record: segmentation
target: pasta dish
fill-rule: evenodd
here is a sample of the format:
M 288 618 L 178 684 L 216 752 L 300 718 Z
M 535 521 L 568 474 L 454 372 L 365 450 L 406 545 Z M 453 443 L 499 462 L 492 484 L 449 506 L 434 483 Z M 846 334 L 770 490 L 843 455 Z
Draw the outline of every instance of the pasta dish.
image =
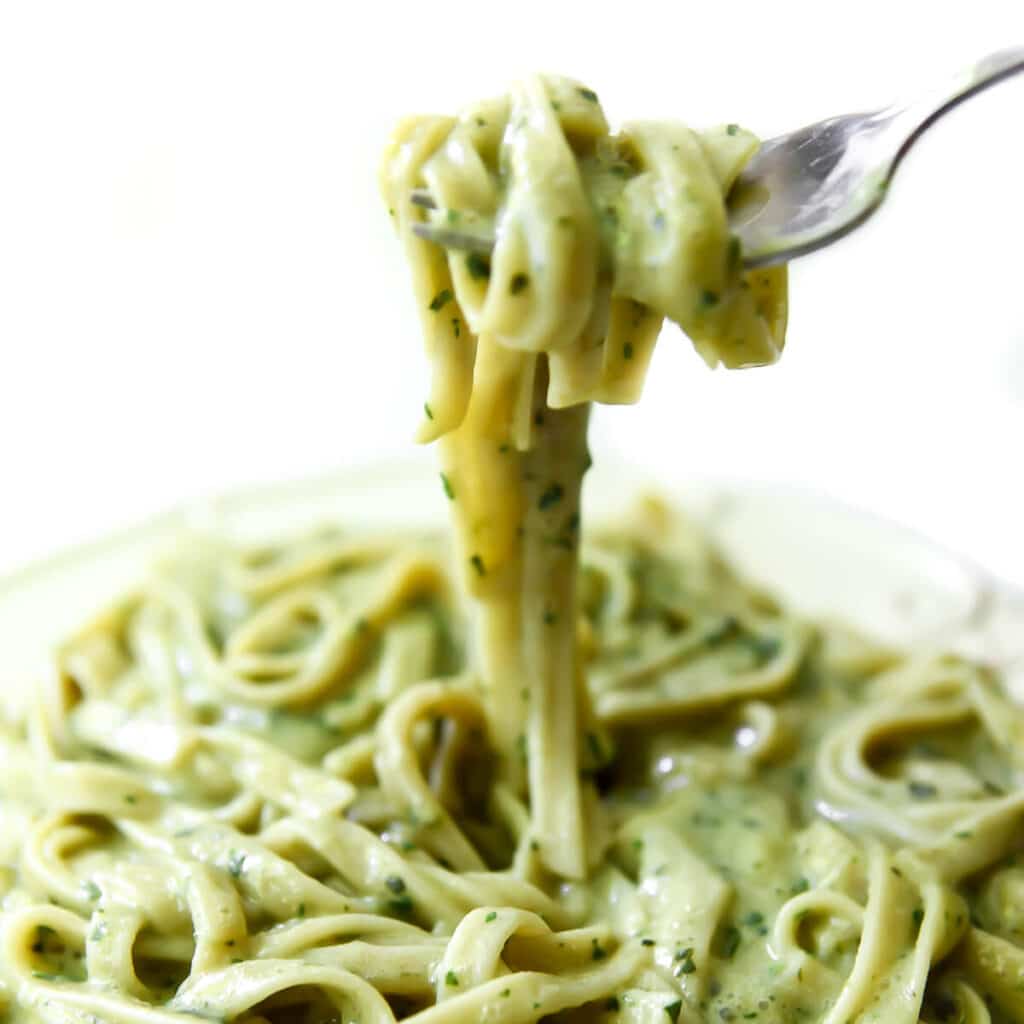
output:
M 251 548 L 213 537 L 191 543 L 64 641 L 29 713 L 0 727 L 5 768 L 0 785 L 0 1015 L 14 1024 L 177 1024 L 197 1018 L 235 1024 L 459 1024 L 549 1021 L 565 1024 L 791 1024 L 1006 1024 L 1024 1019 L 1024 868 L 1019 864 L 1024 718 L 989 670 L 953 656 L 895 652 L 838 625 L 806 622 L 739 577 L 681 514 L 652 497 L 617 525 L 584 530 L 581 499 L 590 404 L 636 402 L 663 320 L 676 322 L 711 367 L 770 365 L 784 346 L 786 269 L 746 271 L 727 217 L 727 195 L 758 140 L 733 124 L 699 133 L 677 124 L 634 122 L 613 133 L 592 90 L 569 79 L 537 76 L 454 117 L 415 117 L 400 124 L 382 167 L 383 190 L 408 261 L 433 375 L 419 439 L 437 443 L 454 536 L 330 524 Z M 444 249 L 414 233 L 425 220 L 495 239 L 489 251 Z M 423 188 L 435 201 L 431 211 L 409 202 Z

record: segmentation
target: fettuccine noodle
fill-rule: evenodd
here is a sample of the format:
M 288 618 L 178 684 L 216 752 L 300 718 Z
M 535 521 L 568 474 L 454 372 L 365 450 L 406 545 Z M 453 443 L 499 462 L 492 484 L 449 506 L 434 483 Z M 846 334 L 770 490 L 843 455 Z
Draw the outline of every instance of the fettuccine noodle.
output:
M 28 716 L 0 727 L 5 770 L 0 788 L 0 1013 L 14 1024 L 176 1024 L 197 1018 L 243 1024 L 460 1024 L 540 1021 L 652 1024 L 727 1021 L 911 1024 L 1024 1020 L 1024 870 L 1016 859 L 1024 804 L 1024 716 L 986 670 L 953 657 L 896 654 L 836 626 L 804 622 L 738 578 L 680 515 L 651 499 L 615 528 L 582 529 L 580 498 L 589 403 L 636 401 L 663 318 L 675 320 L 709 363 L 735 367 L 772 363 L 783 348 L 785 270 L 744 272 L 724 201 L 757 140 L 733 125 L 698 135 L 679 125 L 632 124 L 611 135 L 593 91 L 566 79 L 536 78 L 455 118 L 417 118 L 401 125 L 384 166 L 385 193 L 408 253 L 434 374 L 420 438 L 438 442 L 456 537 L 336 525 L 250 549 L 201 537 L 59 646 L 46 686 Z M 447 252 L 412 233 L 422 217 L 443 218 L 497 238 L 490 256 Z M 408 201 L 414 189 L 428 188 L 440 209 L 428 214 Z

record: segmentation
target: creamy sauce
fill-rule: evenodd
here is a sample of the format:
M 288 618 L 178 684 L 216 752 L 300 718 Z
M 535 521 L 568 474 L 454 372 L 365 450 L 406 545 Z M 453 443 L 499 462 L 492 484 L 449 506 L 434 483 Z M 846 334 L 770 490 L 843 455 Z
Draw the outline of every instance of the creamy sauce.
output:
M 676 512 L 650 500 L 614 529 L 584 529 L 580 497 L 590 402 L 636 400 L 663 317 L 676 320 L 711 364 L 758 365 L 779 356 L 785 317 L 785 271 L 744 274 L 724 216 L 728 189 L 757 142 L 734 126 L 698 135 L 678 125 L 632 125 L 611 136 L 593 92 L 571 80 L 539 78 L 455 118 L 418 118 L 402 125 L 385 164 L 385 190 L 407 248 L 435 375 L 420 438 L 438 441 L 455 535 L 376 533 L 336 526 L 251 549 L 196 542 L 60 645 L 44 694 L 26 718 L 0 728 L 0 1015 L 16 1024 L 172 1024 L 197 1018 L 246 1024 L 462 1024 L 540 1021 L 652 1024 L 732 1021 L 908 1024 L 1024 1021 L 1024 866 L 1018 863 L 1024 718 L 987 671 L 956 658 L 896 654 L 838 627 L 805 623 L 738 578 Z M 425 187 L 462 224 L 498 237 L 491 258 L 445 252 L 414 237 L 410 190 Z

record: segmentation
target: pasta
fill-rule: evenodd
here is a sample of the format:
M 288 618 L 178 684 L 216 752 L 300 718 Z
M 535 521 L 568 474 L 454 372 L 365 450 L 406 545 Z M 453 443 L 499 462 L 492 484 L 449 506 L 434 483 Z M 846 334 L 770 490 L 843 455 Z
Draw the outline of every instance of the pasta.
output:
M 1024 1018 L 1024 875 L 1018 859 L 1024 717 L 988 670 L 952 656 L 895 653 L 836 625 L 805 622 L 738 577 L 681 514 L 650 498 L 616 526 L 581 528 L 588 403 L 635 401 L 663 317 L 677 321 L 710 364 L 769 364 L 783 347 L 785 270 L 744 273 L 726 224 L 724 196 L 757 142 L 734 126 L 698 135 L 676 125 L 632 125 L 611 136 L 592 91 L 566 79 L 538 78 L 457 117 L 405 122 L 385 163 L 385 191 L 409 254 L 434 375 L 420 438 L 438 441 L 455 537 L 336 524 L 252 548 L 196 537 L 115 605 L 101 610 L 57 649 L 46 684 L 25 719 L 0 724 L 0 1013 L 14 1024 L 176 1024 L 197 1018 L 243 1024 L 470 1024 L 475 1021 L 654 1024 L 720 1021 L 1003 1024 Z M 490 258 L 443 252 L 412 234 L 416 217 L 453 215 L 498 238 Z M 408 192 L 426 185 L 445 213 L 414 212 Z

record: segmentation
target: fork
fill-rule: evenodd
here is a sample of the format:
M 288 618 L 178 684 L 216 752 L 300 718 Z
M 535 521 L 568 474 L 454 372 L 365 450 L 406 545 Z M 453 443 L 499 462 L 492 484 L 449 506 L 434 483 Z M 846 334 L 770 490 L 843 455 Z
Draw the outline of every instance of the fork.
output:
M 739 237 L 744 267 L 751 268 L 785 262 L 832 244 L 865 222 L 881 206 L 897 167 L 912 145 L 936 119 L 985 88 L 1024 70 L 1024 45 L 993 52 L 941 85 L 908 102 L 899 102 L 874 112 L 833 117 L 766 141 L 747 165 L 728 197 L 730 229 Z M 447 216 L 426 190 L 418 189 L 411 194 L 412 203 L 435 212 L 431 220 L 413 224 L 413 231 L 422 238 L 445 247 L 483 254 L 493 249 L 494 237 L 486 230 L 476 233 L 451 227 L 456 218 Z

